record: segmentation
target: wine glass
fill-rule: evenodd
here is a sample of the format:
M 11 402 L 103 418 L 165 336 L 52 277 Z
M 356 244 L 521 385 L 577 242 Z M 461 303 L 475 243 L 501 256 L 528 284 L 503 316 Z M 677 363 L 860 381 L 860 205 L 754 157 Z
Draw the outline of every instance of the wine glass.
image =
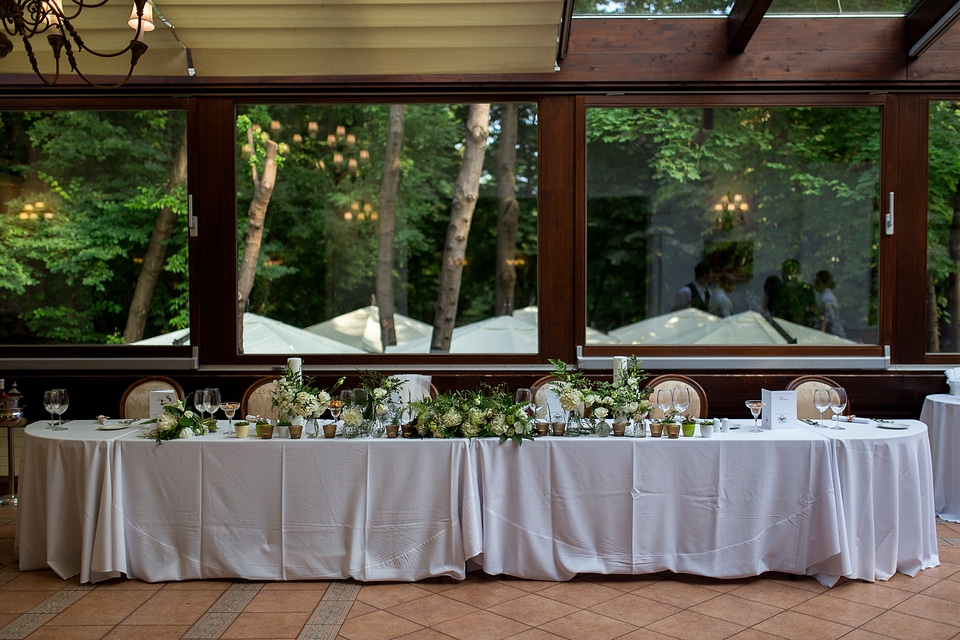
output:
M 840 426 L 839 417 L 845 409 L 847 404 L 847 396 L 844 387 L 831 387 L 830 392 L 830 397 L 829 406 L 834 416 L 835 426 L 830 428 L 843 431 L 844 427 Z
M 748 400 L 744 403 L 754 417 L 754 427 L 749 431 L 752 433 L 758 433 L 762 432 L 758 425 L 758 419 L 762 409 L 765 405 L 763 401 L 759 400 Z
M 206 389 L 199 389 L 194 393 L 193 400 L 193 404 L 197 412 L 200 413 L 201 421 L 203 420 L 203 415 L 206 409 L 206 405 L 205 396 Z
M 214 421 L 214 430 L 216 429 L 215 420 L 215 413 L 219 410 L 221 402 L 221 395 L 218 388 L 208 388 L 204 390 L 204 407 Z
M 522 405 L 524 412 L 535 417 L 535 414 L 532 407 L 532 400 L 530 388 L 518 388 L 515 393 L 515 403 L 521 405 Z
M 814 397 L 813 399 L 815 408 L 820 414 L 820 421 L 818 426 L 824 427 L 823 420 L 823 413 L 830 405 L 830 393 L 829 389 L 824 388 L 820 388 L 814 390 Z
M 48 429 L 54 429 L 56 425 L 55 426 L 53 415 L 56 411 L 56 409 L 59 404 L 59 399 L 58 390 L 52 389 L 44 392 L 44 408 L 50 413 L 50 420 L 48 424 L 45 428 Z
M 674 407 L 674 401 L 673 390 L 669 389 L 659 389 L 657 392 L 657 396 L 656 400 L 658 406 L 662 412 L 665 419 L 670 417 L 668 412 Z
M 235 413 L 240 408 L 240 402 L 235 402 L 228 401 L 220 403 L 220 407 L 224 412 L 228 420 L 229 425 L 227 435 L 236 435 L 233 426 L 233 420 Z
M 56 389 L 58 403 L 55 408 L 54 412 L 58 414 L 58 425 L 52 429 L 56 430 L 66 430 L 67 428 L 63 426 L 62 415 L 65 413 L 69 406 L 69 397 L 66 389 Z
M 674 407 L 679 414 L 684 414 L 690 403 L 690 397 L 689 388 L 684 386 L 676 386 L 673 390 Z
M 354 403 L 354 392 L 350 389 L 342 389 L 339 395 L 339 398 L 341 402 L 341 411 L 352 407 Z M 346 429 L 345 425 L 342 427 L 338 427 L 339 432 L 342 436 Z

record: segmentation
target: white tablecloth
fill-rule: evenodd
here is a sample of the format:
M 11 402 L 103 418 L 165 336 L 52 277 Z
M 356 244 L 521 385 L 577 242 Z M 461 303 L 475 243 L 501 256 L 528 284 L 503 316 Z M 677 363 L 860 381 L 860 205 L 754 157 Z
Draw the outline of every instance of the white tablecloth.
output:
M 541 580 L 567 580 L 578 573 L 623 574 L 655 572 L 665 570 L 726 578 L 750 576 L 773 570 L 799 574 L 840 574 L 839 512 L 827 440 L 804 429 L 748 434 L 741 430 L 708 438 L 677 439 L 551 438 L 520 449 L 499 447 L 496 441 L 477 441 L 483 501 L 484 540 L 482 562 L 485 571 Z
M 932 458 L 935 505 L 936 512 L 942 519 L 954 522 L 960 522 L 960 397 L 947 394 L 938 394 L 925 397 L 920 420 L 927 425 Z
M 82 581 L 97 581 L 121 575 L 151 581 L 234 577 L 258 580 L 354 578 L 358 580 L 416 580 L 433 576 L 465 577 L 467 559 L 479 553 L 481 543 L 476 480 L 468 453 L 469 441 L 235 439 L 222 434 L 158 444 L 129 432 L 95 431 L 95 423 L 73 423 L 76 435 L 84 431 L 91 439 L 83 442 L 59 441 L 28 425 L 22 474 L 26 490 L 20 512 L 31 514 L 18 529 L 21 570 L 51 567 L 64 578 L 79 574 Z M 63 448 L 82 444 L 90 449 L 64 456 Z M 82 499 L 68 490 L 70 486 L 82 491 Z M 82 527 L 84 536 L 77 540 L 74 532 Z
M 84 583 L 124 575 L 149 581 L 236 577 L 262 580 L 354 578 L 360 580 L 412 580 L 441 575 L 463 578 L 468 560 L 475 559 L 487 572 L 561 581 L 579 573 L 642 573 L 666 570 L 722 577 L 750 576 L 773 570 L 813 575 L 828 586 L 843 577 L 869 580 L 886 579 L 898 570 L 911 575 L 938 564 L 930 455 L 924 424 L 911 420 L 900 432 L 857 423 L 840 432 L 811 427 L 754 434 L 743 429 L 707 439 L 545 438 L 519 446 L 494 440 L 239 440 L 220 434 L 159 445 L 130 431 L 98 431 L 94 422 L 74 421 L 65 432 L 47 431 L 40 422 L 25 429 L 17 539 L 21 570 L 50 567 L 65 579 L 79 574 Z

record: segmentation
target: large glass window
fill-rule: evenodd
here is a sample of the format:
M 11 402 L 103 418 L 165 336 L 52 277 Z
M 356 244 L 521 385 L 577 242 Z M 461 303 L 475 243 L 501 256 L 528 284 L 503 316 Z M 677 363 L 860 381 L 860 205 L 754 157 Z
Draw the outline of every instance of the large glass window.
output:
M 576 0 L 574 7 L 574 15 L 633 16 L 729 15 L 734 3 L 733 0 Z M 767 12 L 768 15 L 782 14 L 799 15 L 834 15 L 887 14 L 902 15 L 910 6 L 910 0 L 773 0 Z
M 186 327 L 189 319 L 187 258 L 185 113 L 181 111 L 6 111 L 0 112 L 0 345 L 130 344 L 155 334 Z
M 875 107 L 843 108 L 775 107 L 723 108 L 593 108 L 587 110 L 587 325 L 616 344 L 684 344 L 737 345 L 792 344 L 836 345 L 877 344 L 877 290 L 880 109 Z
M 929 109 L 928 184 L 927 302 L 926 311 L 927 323 L 927 351 L 932 353 L 943 352 L 960 352 L 960 194 L 960 105 L 960 101 L 931 101 Z
M 537 353 L 537 112 L 535 104 L 496 104 L 318 105 L 249 105 L 238 109 L 237 144 L 239 292 L 244 320 L 241 353 L 277 353 L 264 335 L 277 332 L 300 353 Z

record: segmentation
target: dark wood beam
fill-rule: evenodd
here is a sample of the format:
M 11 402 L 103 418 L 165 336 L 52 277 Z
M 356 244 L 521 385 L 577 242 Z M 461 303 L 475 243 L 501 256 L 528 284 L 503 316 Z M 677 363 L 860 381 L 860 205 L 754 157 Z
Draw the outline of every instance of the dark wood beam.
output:
M 558 30 L 558 45 L 556 61 L 557 65 L 567 54 L 573 11 L 574 0 L 564 0 L 562 8 L 561 21 Z
M 773 0 L 736 0 L 727 19 L 727 51 L 731 54 L 743 53 L 745 49 L 771 4 Z
M 918 0 L 905 17 L 905 37 L 908 56 L 914 58 L 918 57 L 943 35 L 960 17 L 960 0 Z

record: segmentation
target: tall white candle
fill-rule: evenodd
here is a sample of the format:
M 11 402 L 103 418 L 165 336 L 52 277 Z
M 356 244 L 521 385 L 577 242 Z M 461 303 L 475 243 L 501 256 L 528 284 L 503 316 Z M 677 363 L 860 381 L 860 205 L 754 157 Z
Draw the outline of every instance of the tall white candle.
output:
M 297 357 L 293 357 L 288 359 L 287 364 L 291 371 L 298 375 L 301 373 L 302 363 L 302 359 Z

